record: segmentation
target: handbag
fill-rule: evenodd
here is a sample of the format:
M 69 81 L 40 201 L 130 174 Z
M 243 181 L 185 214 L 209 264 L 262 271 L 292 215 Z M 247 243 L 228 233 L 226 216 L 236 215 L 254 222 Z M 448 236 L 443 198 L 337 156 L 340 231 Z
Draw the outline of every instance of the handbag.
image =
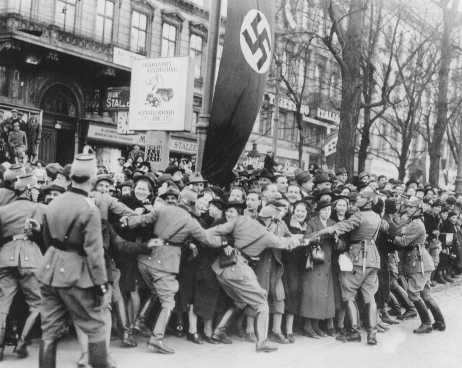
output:
M 223 250 L 218 259 L 220 268 L 227 268 L 237 264 L 238 258 L 238 254 L 237 252 L 234 248 L 232 252 L 230 255 L 226 255 Z M 222 238 L 222 246 L 223 248 L 227 246 L 228 244 L 227 240 L 224 238 Z
M 315 264 L 321 264 L 325 262 L 325 253 L 323 249 L 321 248 L 319 244 L 315 244 L 317 245 L 312 246 L 311 251 L 311 257 L 314 265 Z

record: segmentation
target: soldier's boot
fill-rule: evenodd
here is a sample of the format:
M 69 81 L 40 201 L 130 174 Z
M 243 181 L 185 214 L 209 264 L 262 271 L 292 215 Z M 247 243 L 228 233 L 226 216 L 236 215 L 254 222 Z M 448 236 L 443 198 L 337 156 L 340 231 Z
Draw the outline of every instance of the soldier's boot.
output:
M 413 332 L 417 334 L 430 333 L 433 329 L 431 322 L 429 311 L 426 306 L 424 301 L 420 298 L 418 300 L 414 301 L 417 311 L 421 320 L 421 325 L 416 329 Z
M 3 361 L 4 357 L 5 340 L 6 330 L 6 323 L 4 320 L 2 324 L 2 322 L 0 322 L 0 362 Z
M 446 327 L 444 317 L 438 305 L 434 299 L 429 295 L 427 295 L 424 299 L 425 303 L 432 314 L 435 322 L 434 322 L 432 326 L 434 330 L 443 331 L 447 328 Z
M 117 318 L 119 323 L 122 328 L 122 346 L 127 347 L 136 347 L 137 343 L 133 336 L 132 331 L 128 326 L 125 308 L 124 301 L 121 299 L 115 303 L 115 310 Z
M 97 342 L 90 342 L 88 349 L 88 361 L 90 365 L 94 368 L 110 368 L 115 367 L 113 363 L 109 362 L 109 358 L 107 344 L 105 340 Z
M 441 270 L 437 270 L 435 277 L 435 281 L 441 284 L 445 284 L 448 282 L 444 279 L 443 275 L 443 271 L 440 269 Z
M 27 345 L 26 341 L 28 336 L 40 314 L 39 311 L 33 311 L 33 312 L 29 314 L 28 318 L 26 320 L 20 339 L 19 339 L 14 351 L 20 359 L 26 358 L 28 356 Z
M 361 336 L 360 332 L 358 328 L 358 311 L 355 302 L 351 300 L 352 301 L 349 301 L 345 302 L 345 308 L 346 314 L 350 322 L 351 326 L 350 332 L 349 330 L 346 337 L 347 342 L 348 341 L 356 341 L 361 342 Z
M 57 340 L 41 340 L 40 344 L 39 353 L 39 368 L 56 368 L 56 358 Z
M 390 308 L 389 314 L 398 318 L 402 315 L 402 313 L 401 306 L 396 297 L 393 293 L 390 293 L 388 304 L 388 305 Z
M 148 347 L 155 352 L 163 354 L 172 354 L 175 352 L 174 349 L 168 346 L 164 343 L 164 339 L 165 331 L 167 327 L 171 314 L 171 310 L 166 308 L 162 308 L 157 319 L 152 335 L 148 343 Z
M 377 308 L 374 300 L 366 305 L 367 317 L 368 321 L 367 340 L 367 344 L 370 345 L 376 345 L 377 343 L 376 333 L 377 331 Z
M 396 320 L 391 317 L 386 308 L 385 306 L 380 312 L 380 316 L 382 321 L 390 325 L 397 324 L 399 324 L 399 321 Z
M 268 336 L 269 314 L 268 308 L 259 312 L 255 319 L 255 330 L 257 339 L 256 348 L 256 352 L 273 352 L 279 349 L 275 346 L 270 344 L 267 338 Z
M 417 315 L 416 307 L 415 306 L 409 298 L 405 290 L 400 286 L 397 287 L 393 289 L 393 290 L 397 298 L 404 307 L 405 308 L 405 312 L 399 317 L 397 317 L 401 320 L 405 320 L 413 318 L 415 318 Z
M 227 334 L 226 331 L 233 316 L 237 313 L 237 309 L 235 308 L 229 308 L 222 317 L 215 329 L 212 335 L 212 339 L 217 342 L 225 344 L 232 344 L 232 341 Z
M 138 317 L 137 317 L 133 327 L 134 332 L 135 332 L 147 337 L 151 335 L 151 332 L 146 323 L 147 318 L 154 306 L 156 298 L 152 296 L 145 303 L 139 313 Z
M 455 282 L 455 278 L 454 280 L 449 274 L 447 270 L 446 270 L 442 272 L 442 278 L 449 283 L 451 283 Z

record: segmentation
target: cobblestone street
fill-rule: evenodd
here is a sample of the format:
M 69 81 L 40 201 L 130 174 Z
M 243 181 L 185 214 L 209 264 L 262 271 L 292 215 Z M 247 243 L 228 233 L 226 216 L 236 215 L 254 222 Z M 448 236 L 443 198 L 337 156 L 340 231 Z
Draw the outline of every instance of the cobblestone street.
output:
M 295 344 L 282 346 L 278 352 L 270 354 L 256 354 L 252 344 L 236 341 L 231 345 L 209 345 L 195 346 L 185 340 L 168 337 L 168 343 L 177 350 L 175 355 L 165 356 L 148 352 L 144 339 L 136 349 L 121 349 L 118 341 L 113 341 L 112 354 L 120 368 L 146 368 L 165 366 L 172 368 L 185 368 L 208 367 L 231 368 L 256 367 L 275 368 L 288 367 L 292 368 L 311 367 L 323 368 L 328 367 L 357 368 L 362 367 L 375 368 L 404 367 L 408 368 L 421 367 L 429 368 L 433 367 L 444 368 L 459 367 L 462 360 L 462 351 L 460 347 L 462 324 L 462 284 L 460 280 L 457 285 L 439 287 L 433 292 L 445 315 L 448 328 L 446 332 L 434 332 L 428 335 L 416 336 L 411 332 L 418 324 L 416 319 L 408 321 L 392 328 L 388 333 L 379 335 L 379 345 L 375 347 L 368 346 L 363 343 L 352 343 L 342 344 L 331 338 L 313 340 L 299 336 Z M 59 347 L 57 368 L 74 368 L 79 355 L 75 341 L 64 341 Z M 12 368 L 32 368 L 38 365 L 38 343 L 34 343 L 31 349 L 31 357 L 24 361 L 17 361 L 9 349 L 5 360 L 1 366 Z

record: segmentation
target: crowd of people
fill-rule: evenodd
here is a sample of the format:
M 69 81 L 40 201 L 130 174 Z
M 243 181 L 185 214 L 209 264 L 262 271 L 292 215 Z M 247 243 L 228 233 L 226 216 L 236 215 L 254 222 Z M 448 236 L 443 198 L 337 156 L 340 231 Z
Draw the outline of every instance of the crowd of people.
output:
M 27 347 L 40 319 L 41 326 L 40 367 L 54 368 L 56 364 L 56 344 L 60 337 L 75 333 L 81 346 L 78 366 L 115 367 L 109 353 L 111 333 L 120 335 L 122 347 L 136 347 L 143 336 L 147 336 L 149 350 L 170 355 L 175 350 L 164 340 L 167 333 L 183 337 L 195 344 L 231 344 L 236 338 L 255 343 L 257 351 L 268 352 L 276 350 L 276 344 L 289 344 L 300 338 L 322 339 L 331 336 L 342 342 L 361 341 L 361 328 L 367 331 L 366 344 L 377 345 L 377 332 L 383 333 L 402 320 L 416 318 L 415 334 L 445 331 L 444 316 L 430 291 L 438 283 L 453 283 L 462 271 L 462 199 L 453 193 L 411 180 L 405 183 L 363 172 L 351 179 L 344 168 L 332 172 L 312 166 L 310 171 L 298 170 L 292 174 L 273 172 L 270 167 L 258 170 L 250 166 L 236 173 L 235 181 L 226 188 L 217 187 L 186 167 L 171 165 L 162 171 L 152 172 L 149 164 L 145 162 L 138 146 L 120 161 L 120 170 L 111 174 L 97 164 L 91 154 L 80 155 L 69 165 L 30 163 L 1 165 L 3 182 L 0 192 L 0 230 L 3 238 L 0 253 L 0 359 L 3 359 L 5 343 L 14 344 L 16 356 L 28 357 Z

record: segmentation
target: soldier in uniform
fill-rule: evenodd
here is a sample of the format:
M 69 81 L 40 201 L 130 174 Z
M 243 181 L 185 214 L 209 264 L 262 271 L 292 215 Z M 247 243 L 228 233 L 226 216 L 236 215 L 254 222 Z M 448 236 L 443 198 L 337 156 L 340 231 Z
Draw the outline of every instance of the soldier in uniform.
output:
M 3 356 L 6 321 L 9 310 L 18 289 L 22 290 L 30 312 L 15 350 L 19 358 L 27 357 L 26 339 L 39 315 L 39 307 L 41 302 L 40 287 L 36 274 L 43 257 L 40 249 L 37 243 L 38 233 L 44 208 L 42 204 L 37 204 L 32 201 L 31 189 L 35 183 L 33 175 L 22 175 L 15 184 L 15 189 L 18 194 L 16 199 L 7 205 L 0 207 L 0 228 L 2 243 L 0 250 L 0 361 L 3 360 Z M 35 231 L 32 231 L 32 225 Z
M 414 304 L 421 320 L 421 326 L 413 331 L 418 334 L 429 333 L 434 329 L 442 331 L 445 330 L 445 323 L 444 318 L 438 305 L 435 300 L 431 297 L 429 284 L 432 271 L 435 269 L 432 259 L 425 247 L 426 231 L 422 218 L 422 202 L 416 197 L 411 197 L 406 203 L 406 213 L 409 219 L 409 223 L 401 229 L 399 234 L 394 237 L 394 244 L 403 249 L 403 253 L 400 259 L 404 263 L 403 270 L 408 286 L 407 292 L 411 300 Z M 433 315 L 435 322 L 432 327 L 430 316 L 429 309 Z
M 206 246 L 221 247 L 221 239 L 207 234 L 197 221 L 184 209 L 174 205 L 170 205 L 159 202 L 154 211 L 144 215 L 127 217 L 121 219 L 122 226 L 130 228 L 153 226 L 153 235 L 166 243 L 154 249 L 151 254 L 138 256 L 138 267 L 142 277 L 155 296 L 160 299 L 161 309 L 150 338 L 148 345 L 153 351 L 165 354 L 171 354 L 175 351 L 164 343 L 165 331 L 172 312 L 175 306 L 175 296 L 179 288 L 177 277 L 179 271 L 182 248 L 190 237 Z
M 38 157 L 38 150 L 41 138 L 42 130 L 42 126 L 39 121 L 37 116 L 31 116 L 27 122 L 25 130 L 27 135 L 27 142 L 29 143 L 27 153 L 29 157 L 29 162 L 35 163 Z
M 71 174 L 72 185 L 70 190 L 56 198 L 49 204 L 44 217 L 44 242 L 47 249 L 38 276 L 41 282 L 42 302 L 41 308 L 42 328 L 42 338 L 39 355 L 39 368 L 55 368 L 57 342 L 67 322 L 67 315 L 89 338 L 89 364 L 96 368 L 108 367 L 108 353 L 105 338 L 106 334 L 105 317 L 106 309 L 104 296 L 107 290 L 107 273 L 105 264 L 100 214 L 98 209 L 88 195 L 92 188 L 92 183 L 96 178 L 96 160 L 94 156 L 86 154 L 76 156 L 72 165 Z
M 361 341 L 361 336 L 358 329 L 358 312 L 355 300 L 358 292 L 360 290 L 367 308 L 368 326 L 367 343 L 370 345 L 377 345 L 376 333 L 377 317 L 377 309 L 374 296 L 378 289 L 378 271 L 380 268 L 380 257 L 375 242 L 378 233 L 382 225 L 382 221 L 379 215 L 371 209 L 375 197 L 375 193 L 370 191 L 362 191 L 357 198 L 356 205 L 359 211 L 355 212 L 351 217 L 326 228 L 316 233 L 319 236 L 326 234 L 336 234 L 339 236 L 348 233 L 350 237 L 348 255 L 353 265 L 351 270 L 341 270 L 340 280 L 342 295 L 346 311 L 351 323 L 351 330 L 347 337 L 347 341 Z

